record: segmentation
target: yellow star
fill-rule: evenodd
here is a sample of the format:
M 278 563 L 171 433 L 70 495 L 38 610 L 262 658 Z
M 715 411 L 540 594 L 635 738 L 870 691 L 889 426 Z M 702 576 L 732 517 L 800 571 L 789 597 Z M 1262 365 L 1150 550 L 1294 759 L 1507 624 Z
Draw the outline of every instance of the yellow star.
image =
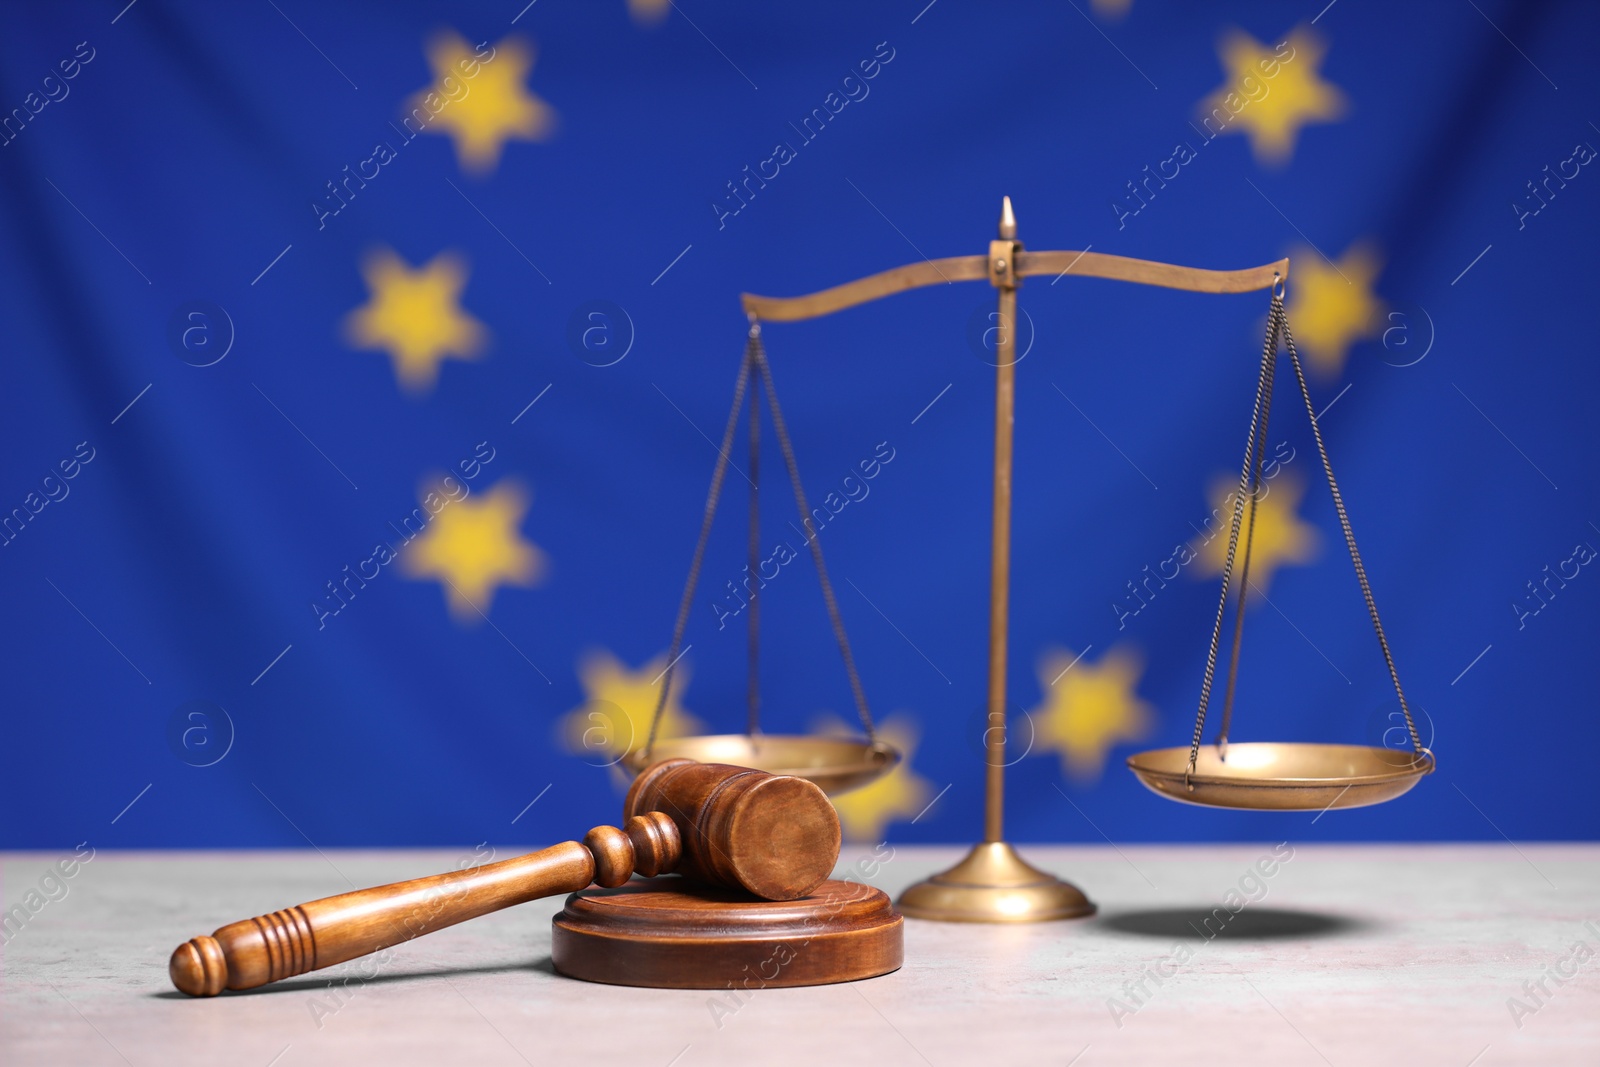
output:
M 348 344 L 360 349 L 387 349 L 399 382 L 408 392 L 421 393 L 431 389 L 437 380 L 439 365 L 445 358 L 476 359 L 488 337 L 484 325 L 460 307 L 458 300 L 467 278 L 467 265 L 450 253 L 442 253 L 425 266 L 413 271 L 394 251 L 382 247 L 368 254 L 361 268 L 370 296 L 368 302 L 347 315 L 343 326 Z
M 1091 0 L 1091 5 L 1097 15 L 1106 20 L 1119 20 L 1126 16 L 1132 5 L 1132 0 Z
M 1232 581 L 1237 584 L 1245 550 L 1250 550 L 1250 597 L 1258 602 L 1267 593 L 1276 570 L 1285 564 L 1304 564 L 1315 558 L 1320 547 L 1317 529 L 1297 516 L 1297 509 L 1305 490 L 1304 484 L 1285 471 L 1265 484 L 1255 503 L 1254 533 L 1250 534 L 1250 501 L 1245 503 Z M 1221 576 L 1226 559 L 1227 544 L 1238 487 L 1238 482 L 1220 476 L 1214 483 L 1210 494 L 1215 522 L 1207 524 L 1214 536 L 1199 549 L 1195 572 L 1197 577 Z M 1236 585 L 1229 598 L 1236 595 Z
M 661 22 L 669 12 L 671 5 L 670 0 L 628 0 L 628 8 L 635 22 L 641 25 L 648 25 Z
M 1307 247 L 1294 252 L 1294 271 L 1289 286 L 1288 318 L 1297 346 L 1322 378 L 1336 378 L 1342 373 L 1351 345 L 1358 341 L 1378 335 L 1384 319 L 1385 305 L 1372 291 L 1382 267 L 1381 257 L 1371 244 L 1359 243 L 1349 248 L 1336 264 L 1330 263 L 1314 250 Z
M 406 101 L 406 110 L 414 114 L 419 107 L 430 117 L 425 132 L 447 134 L 454 139 L 459 162 L 463 170 L 482 173 L 495 169 L 507 140 L 544 140 L 555 126 L 555 111 L 538 96 L 527 91 L 524 81 L 533 66 L 536 54 L 531 44 L 511 36 L 498 41 L 486 56 L 477 52 L 460 36 L 446 30 L 434 36 L 427 45 L 428 60 L 435 74 L 435 83 Z M 466 71 L 476 68 L 477 74 L 469 76 Z
M 1291 159 L 1300 128 L 1307 124 L 1332 122 L 1342 117 L 1347 107 L 1345 96 L 1337 87 L 1318 78 L 1318 67 L 1327 48 L 1318 36 L 1309 30 L 1295 29 L 1284 42 L 1274 48 L 1262 44 L 1238 29 L 1228 32 L 1219 43 L 1219 57 L 1228 80 L 1200 105 L 1201 116 L 1209 121 L 1207 132 L 1245 132 L 1250 136 L 1255 157 L 1262 164 L 1282 165 Z
M 534 586 L 542 579 L 547 559 L 539 547 L 521 538 L 520 526 L 530 504 L 528 493 L 513 482 L 502 482 L 478 497 L 459 495 L 463 484 L 458 482 L 455 496 L 441 488 L 423 493 L 422 505 L 432 516 L 423 532 L 399 555 L 404 573 L 412 579 L 436 579 L 443 582 L 450 613 L 459 622 L 472 622 L 487 618 L 496 589 L 501 585 Z
M 858 841 L 883 841 L 888 823 L 917 817 L 934 797 L 930 782 L 912 769 L 912 757 L 918 744 L 920 732 L 914 719 L 905 714 L 895 714 L 877 726 L 877 735 L 902 752 L 902 761 L 887 774 L 867 785 L 831 799 L 839 815 L 845 838 Z M 836 719 L 827 719 L 817 724 L 817 732 L 845 736 L 860 736 L 858 732 Z
M 1109 651 L 1094 665 L 1060 649 L 1048 652 L 1040 660 L 1039 675 L 1044 694 L 1042 703 L 1031 711 L 1039 743 L 1060 753 L 1064 773 L 1080 781 L 1094 781 L 1101 775 L 1108 750 L 1119 741 L 1137 741 L 1148 735 L 1156 709 L 1137 698 L 1135 690 L 1144 667 L 1140 656 L 1125 645 Z
M 584 703 L 564 714 L 559 730 L 572 752 L 608 763 L 645 744 L 664 680 L 667 654 L 661 654 L 634 672 L 611 653 L 602 649 L 584 656 L 577 669 L 585 695 Z M 699 732 L 702 724 L 682 707 L 680 700 L 689 678 L 686 662 L 680 661 L 675 669 L 671 694 L 663 712 L 658 738 L 678 737 Z

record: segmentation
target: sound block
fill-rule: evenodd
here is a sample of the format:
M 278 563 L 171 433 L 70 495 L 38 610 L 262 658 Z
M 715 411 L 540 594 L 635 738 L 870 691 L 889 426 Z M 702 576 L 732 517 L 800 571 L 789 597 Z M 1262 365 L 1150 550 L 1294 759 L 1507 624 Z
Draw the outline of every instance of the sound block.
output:
M 860 883 L 826 880 L 809 896 L 795 901 L 771 901 L 670 876 L 633 881 L 615 889 L 592 888 L 573 894 L 553 922 L 553 963 L 558 973 L 582 980 L 609 984 L 660 988 L 755 989 L 829 984 L 879 976 L 899 969 L 903 959 L 903 920 L 882 891 Z

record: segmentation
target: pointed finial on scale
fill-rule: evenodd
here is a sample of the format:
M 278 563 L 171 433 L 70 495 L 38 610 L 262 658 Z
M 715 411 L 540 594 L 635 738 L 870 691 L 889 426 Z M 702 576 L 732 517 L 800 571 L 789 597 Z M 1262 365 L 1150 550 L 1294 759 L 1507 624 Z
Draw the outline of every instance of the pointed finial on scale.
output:
M 1004 196 L 1002 204 L 1002 208 L 998 230 L 998 237 L 1004 240 L 1014 240 L 1017 235 L 1017 227 L 1010 196 Z

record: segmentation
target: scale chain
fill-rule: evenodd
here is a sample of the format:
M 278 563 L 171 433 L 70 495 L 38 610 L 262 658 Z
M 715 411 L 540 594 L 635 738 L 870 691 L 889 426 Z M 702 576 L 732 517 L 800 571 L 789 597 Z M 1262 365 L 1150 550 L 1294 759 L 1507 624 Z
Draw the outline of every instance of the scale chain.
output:
M 1254 444 L 1254 455 L 1249 467 L 1251 479 L 1247 508 L 1248 516 L 1244 532 L 1244 547 L 1239 578 L 1234 628 L 1221 723 L 1216 743 L 1221 757 L 1225 759 L 1235 695 L 1242 639 L 1243 620 L 1249 588 L 1249 578 L 1254 542 L 1253 537 L 1258 508 L 1265 480 L 1262 475 L 1272 399 L 1275 385 L 1277 345 L 1274 341 L 1265 371 L 1259 431 Z
M 826 566 L 803 487 L 785 420 L 778 402 L 769 364 L 760 337 L 759 326 L 753 326 L 751 343 L 752 359 L 760 374 L 760 381 L 766 395 L 773 424 L 805 529 L 807 541 L 818 572 L 819 582 L 837 643 L 844 663 L 860 720 L 869 743 L 876 743 L 875 728 Z
M 1239 492 L 1236 497 L 1222 579 L 1222 586 L 1210 641 L 1189 759 L 1185 774 L 1185 787 L 1192 788 L 1187 779 L 1195 770 L 1214 679 L 1222 625 L 1231 585 L 1232 570 L 1236 554 L 1245 498 L 1261 413 L 1278 340 L 1278 320 L 1275 314 L 1269 314 L 1268 330 L 1263 345 L 1261 367 L 1241 475 Z
M 1310 397 L 1306 379 L 1288 323 L 1281 296 L 1274 296 L 1274 306 L 1305 405 L 1341 527 L 1367 608 L 1403 713 L 1416 756 L 1422 757 L 1425 751 L 1402 688 L 1389 644 L 1382 626 L 1366 572 L 1359 553 L 1340 489 L 1333 474 L 1313 403 Z
M 748 557 L 747 574 L 755 579 L 746 583 L 749 596 L 747 628 L 747 735 L 753 738 L 759 729 L 760 712 L 759 631 L 759 592 L 762 586 L 760 575 L 760 401 L 761 382 L 757 380 L 751 384 L 749 396 L 749 478 L 750 484 Z
M 876 743 L 876 732 L 807 503 L 792 446 L 777 397 L 761 340 L 759 323 L 752 321 L 729 415 L 712 478 L 701 527 L 675 624 L 668 661 L 644 750 L 645 760 L 651 756 L 666 706 L 709 536 L 730 461 L 730 451 L 740 412 L 748 387 L 751 401 L 750 451 L 752 488 L 749 549 L 753 574 L 759 562 L 759 491 L 758 487 L 759 439 L 758 392 L 764 392 L 807 535 L 833 631 L 843 659 L 857 710 L 869 743 Z M 750 589 L 748 715 L 749 732 L 752 737 L 759 725 L 759 642 L 755 589 Z M 750 380 L 752 367 L 760 374 L 754 384 Z
M 736 380 L 734 398 L 725 428 L 704 511 L 702 524 L 675 623 L 668 661 L 644 750 L 647 762 L 652 752 L 668 698 L 703 560 L 704 554 L 730 459 L 730 452 L 740 410 L 748 383 L 758 341 L 758 333 L 753 327 Z
M 1217 616 L 1213 630 L 1185 780 L 1195 771 L 1214 675 L 1222 622 L 1228 597 L 1246 493 L 1251 492 L 1251 515 L 1241 567 L 1241 578 L 1228 685 L 1218 743 L 1224 753 L 1230 723 L 1245 601 L 1256 502 L 1253 494 L 1262 485 L 1261 470 L 1279 338 L 1287 348 L 1343 533 L 1373 626 L 1398 698 L 1415 753 L 1420 759 L 1425 751 L 1404 694 L 1337 481 L 1334 476 L 1307 383 L 1288 322 L 1281 291 L 1274 291 L 1245 465 L 1241 472 L 1240 493 L 1236 500 Z

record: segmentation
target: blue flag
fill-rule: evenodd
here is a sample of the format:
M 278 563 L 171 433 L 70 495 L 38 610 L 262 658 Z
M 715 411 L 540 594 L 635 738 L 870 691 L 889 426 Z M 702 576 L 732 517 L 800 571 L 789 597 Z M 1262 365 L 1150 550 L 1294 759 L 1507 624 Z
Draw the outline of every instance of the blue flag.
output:
M 1293 832 L 1338 839 L 1594 838 L 1600 810 L 1581 788 L 1600 735 L 1600 585 L 1592 305 L 1600 195 L 1593 9 L 1549 3 L 1310 8 L 1135 1 L 778 6 L 656 0 L 430 5 L 114 1 L 14 9 L 0 16 L 0 311 L 8 328 L 0 420 L 0 575 L 6 679 L 2 847 L 461 845 L 558 840 L 617 816 L 625 753 L 643 744 L 659 705 L 662 737 L 745 730 L 751 592 L 759 593 L 761 725 L 770 734 L 861 732 L 808 539 L 822 548 L 876 729 L 907 757 L 894 773 L 836 802 L 852 840 L 971 841 L 982 831 L 996 331 L 1013 328 L 1018 351 L 1009 651 L 1008 837 L 1021 841 L 1261 839 Z M 1318 819 L 1182 807 L 1148 794 L 1122 765 L 1131 752 L 1190 741 L 1266 327 L 1269 294 L 1208 295 L 1073 276 L 1027 278 L 1016 323 L 997 322 L 991 285 L 955 280 L 807 322 L 764 324 L 763 339 L 810 509 L 811 531 L 794 504 L 770 417 L 754 462 L 740 422 L 677 659 L 670 640 L 745 347 L 741 292 L 793 297 L 901 265 L 986 253 L 1007 194 L 1023 245 L 1233 270 L 1289 258 L 1287 317 L 1408 703 L 1440 769 L 1399 802 Z M 1269 419 L 1231 737 L 1411 746 L 1286 356 Z

